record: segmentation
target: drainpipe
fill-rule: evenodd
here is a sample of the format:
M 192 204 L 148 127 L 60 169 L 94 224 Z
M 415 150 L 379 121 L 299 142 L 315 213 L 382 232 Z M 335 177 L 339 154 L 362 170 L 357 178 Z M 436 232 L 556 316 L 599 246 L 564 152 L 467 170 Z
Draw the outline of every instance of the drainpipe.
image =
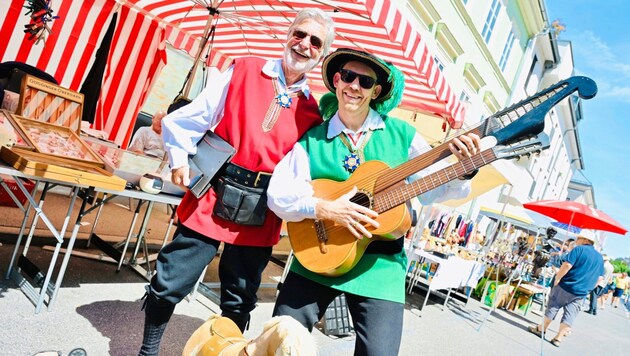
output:
M 549 29 L 548 34 L 551 46 L 552 53 L 553 59 L 553 65 L 549 68 L 545 69 L 552 69 L 556 67 L 559 61 L 559 53 L 556 34 L 550 29 L 550 24 L 547 12 L 545 0 L 538 0 L 541 9 L 541 13 L 544 22 Z

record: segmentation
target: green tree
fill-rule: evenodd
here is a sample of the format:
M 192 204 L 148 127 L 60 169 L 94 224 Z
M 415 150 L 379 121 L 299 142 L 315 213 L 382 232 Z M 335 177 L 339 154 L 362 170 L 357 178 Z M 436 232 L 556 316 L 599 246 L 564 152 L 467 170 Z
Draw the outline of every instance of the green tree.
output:
M 623 261 L 621 260 L 612 260 L 610 261 L 614 268 L 614 273 L 618 273 L 627 272 L 627 274 L 630 270 L 630 267 Z

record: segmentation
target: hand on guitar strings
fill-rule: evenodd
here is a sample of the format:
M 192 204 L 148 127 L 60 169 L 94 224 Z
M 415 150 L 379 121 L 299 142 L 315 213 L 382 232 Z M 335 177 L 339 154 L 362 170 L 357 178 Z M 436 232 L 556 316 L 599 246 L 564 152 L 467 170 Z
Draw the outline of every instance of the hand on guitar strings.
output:
M 469 134 L 462 135 L 451 140 L 449 147 L 452 153 L 460 160 L 474 156 L 480 152 L 480 138 L 477 134 L 473 133 L 467 133 Z
M 379 228 L 379 223 L 375 220 L 378 216 L 378 213 L 368 208 L 350 201 L 350 200 L 358 191 L 356 185 L 347 193 L 336 199 L 331 201 L 321 199 L 317 202 L 315 211 L 317 219 L 333 221 L 338 225 L 346 227 L 358 240 L 364 237 L 372 238 L 372 234 L 367 230 L 366 225 L 370 225 L 375 228 Z
M 474 133 L 467 133 L 469 134 L 462 135 L 451 140 L 449 147 L 451 151 L 460 161 L 471 157 L 481 152 L 480 146 L 481 144 L 481 140 L 479 136 Z M 472 171 L 472 173 L 459 177 L 460 179 L 467 180 L 471 179 L 477 174 L 478 170 Z

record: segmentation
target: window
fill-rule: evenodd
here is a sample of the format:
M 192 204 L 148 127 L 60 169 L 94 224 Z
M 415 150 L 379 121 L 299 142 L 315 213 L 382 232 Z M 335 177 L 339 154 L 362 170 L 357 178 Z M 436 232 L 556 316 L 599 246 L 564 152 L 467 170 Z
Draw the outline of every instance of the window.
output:
M 483 101 L 484 103 L 490 113 L 493 114 L 497 112 L 500 108 L 499 104 L 492 93 L 488 91 L 484 94 Z
M 460 95 L 459 100 L 461 102 L 470 102 L 470 96 L 464 91 L 462 91 Z
M 425 30 L 429 31 L 434 23 L 438 22 L 441 18 L 439 14 L 435 9 L 430 0 L 422 0 L 416 1 L 407 2 L 407 7 L 414 16 L 419 19 L 419 23 L 424 26 Z
M 499 66 L 502 72 L 503 71 L 504 71 L 506 66 L 507 60 L 509 57 L 511 50 L 512 49 L 515 37 L 513 31 L 510 31 L 509 35 L 504 48 L 499 62 Z
M 499 0 L 493 0 L 491 7 L 486 19 L 482 32 L 482 36 L 487 44 L 491 37 L 493 29 L 496 23 L 497 18 L 501 7 Z
M 436 56 L 434 56 L 434 61 L 440 71 L 443 71 L 444 67 L 444 65 L 440 59 Z
M 460 55 L 464 52 L 454 36 L 449 29 L 445 23 L 438 23 L 436 26 L 436 39 L 439 46 L 446 56 L 446 58 L 452 62 Z
M 480 88 L 486 85 L 486 84 L 482 77 L 471 62 L 464 65 L 464 79 L 467 84 L 478 94 Z

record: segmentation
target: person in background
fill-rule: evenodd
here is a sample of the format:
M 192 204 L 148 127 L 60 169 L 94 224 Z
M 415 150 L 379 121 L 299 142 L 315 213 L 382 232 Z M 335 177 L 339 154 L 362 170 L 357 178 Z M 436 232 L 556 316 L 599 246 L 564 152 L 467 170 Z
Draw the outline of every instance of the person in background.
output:
M 542 324 L 527 327 L 530 332 L 540 337 L 543 331 L 546 331 L 550 324 L 556 317 L 560 309 L 564 311 L 558 333 L 551 341 L 554 346 L 559 347 L 564 337 L 570 332 L 572 324 L 579 313 L 582 302 L 594 287 L 603 279 L 604 271 L 604 263 L 601 254 L 595 250 L 594 245 L 596 237 L 591 230 L 582 230 L 577 238 L 575 246 L 568 254 L 555 276 L 555 280 L 549 295 L 548 304 Z
M 608 284 L 605 289 L 602 293 L 599 299 L 599 308 L 604 311 L 606 305 L 609 298 L 612 300 L 612 295 L 614 291 L 615 287 L 616 281 L 617 276 L 613 273 L 611 278 Z
M 157 111 L 153 116 L 151 122 L 151 126 L 144 126 L 139 128 L 134 135 L 132 140 L 127 150 L 137 153 L 148 155 L 162 159 L 165 154 L 164 144 L 162 136 L 162 120 L 166 115 L 166 111 Z
M 269 179 L 276 165 L 308 129 L 322 122 L 317 103 L 310 90 L 306 76 L 328 52 L 335 37 L 334 24 L 329 15 L 321 9 L 302 9 L 289 27 L 283 58 L 274 60 L 251 57 L 237 58 L 225 72 L 214 75 L 205 89 L 193 102 L 169 114 L 163 121 L 163 136 L 172 171 L 172 182 L 185 188 L 190 184 L 188 156 L 196 153 L 197 142 L 211 129 L 236 149 L 235 155 L 213 181 L 212 189 L 198 199 L 189 190 L 184 196 L 177 210 L 179 224 L 172 241 L 160 251 L 156 265 L 156 273 L 151 280 L 146 297 L 144 337 L 140 355 L 156 355 L 164 331 L 177 303 L 192 291 L 204 270 L 216 255 L 221 242 L 224 248 L 219 262 L 220 304 L 222 315 L 232 320 L 242 332 L 246 329 L 250 319 L 250 313 L 256 306 L 258 289 L 261 283 L 262 273 L 269 261 L 273 246 L 279 242 L 282 220 L 267 209 L 266 190 Z M 233 203 L 246 194 L 248 208 Z
M 604 274 L 602 280 L 598 282 L 597 286 L 590 292 L 590 301 L 589 308 L 586 312 L 593 315 L 597 315 L 597 310 L 598 302 L 602 296 L 607 292 L 607 288 L 608 284 L 612 281 L 614 266 L 610 263 L 610 259 L 607 255 L 603 255 L 604 265 Z
M 615 288 L 613 293 L 613 297 L 610 305 L 616 308 L 619 306 L 619 300 L 624 294 L 628 288 L 628 282 L 629 284 L 628 275 L 626 272 L 622 272 L 620 276 L 616 278 L 615 284 Z
M 373 237 L 366 226 L 378 227 L 377 212 L 350 200 L 357 192 L 357 187 L 350 188 L 340 198 L 333 200 L 316 198 L 311 183 L 312 179 L 347 180 L 357 167 L 370 160 L 382 160 L 392 168 L 420 154 L 430 148 L 412 126 L 401 120 L 386 115 L 401 102 L 404 83 L 403 74 L 393 66 L 368 53 L 341 47 L 325 59 L 322 65 L 324 83 L 335 96 L 329 93 L 320 99 L 320 109 L 324 117 L 330 119 L 308 131 L 274 170 L 268 192 L 270 209 L 286 221 L 293 222 L 309 219 L 333 221 L 339 228 L 347 229 L 358 239 Z M 406 259 L 402 238 L 392 241 L 376 241 L 371 243 L 356 266 L 342 276 L 330 277 L 311 272 L 294 259 L 277 298 L 273 316 L 288 315 L 296 319 L 310 331 L 323 316 L 329 304 L 341 293 L 345 293 L 356 335 L 354 355 L 397 355 L 401 341 L 405 295 Z M 422 204 L 463 197 L 469 193 L 471 176 L 459 177 L 421 196 Z M 473 133 L 452 140 L 451 150 L 459 160 L 479 153 L 479 137 Z M 418 179 L 444 166 L 437 164 L 414 175 L 412 179 Z

